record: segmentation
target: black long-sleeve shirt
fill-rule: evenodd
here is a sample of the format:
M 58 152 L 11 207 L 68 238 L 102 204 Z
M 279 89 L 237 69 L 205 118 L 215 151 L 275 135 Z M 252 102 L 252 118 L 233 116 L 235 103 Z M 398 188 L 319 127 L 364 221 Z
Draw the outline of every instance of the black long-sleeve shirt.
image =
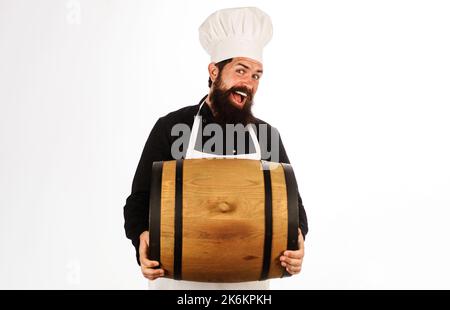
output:
M 124 207 L 125 229 L 126 235 L 132 242 L 136 250 L 136 254 L 139 264 L 139 237 L 142 232 L 149 230 L 148 223 L 151 173 L 153 161 L 163 161 L 174 160 L 171 150 L 173 142 L 180 137 L 171 135 L 173 126 L 177 124 L 186 124 L 191 130 L 193 124 L 194 118 L 198 111 L 200 104 L 182 108 L 158 119 L 149 136 L 142 153 L 133 181 L 131 194 L 127 199 Z M 308 231 L 308 225 L 306 213 L 299 193 L 298 192 L 299 212 L 299 224 L 304 238 Z M 213 115 L 208 105 L 204 104 L 200 112 L 202 119 L 202 127 L 215 122 Z M 279 144 L 279 153 L 278 160 L 275 158 L 263 158 L 264 160 L 273 161 L 277 161 L 281 163 L 290 163 L 280 137 Z M 263 120 L 255 119 L 257 133 L 259 129 L 258 125 L 263 124 L 267 125 L 267 144 L 271 146 L 271 131 L 276 130 Z M 249 153 L 252 147 L 248 143 L 245 148 L 244 153 Z M 203 136 L 203 144 L 212 137 L 208 136 Z M 185 155 L 186 150 L 182 150 Z M 226 152 L 225 147 L 223 152 Z

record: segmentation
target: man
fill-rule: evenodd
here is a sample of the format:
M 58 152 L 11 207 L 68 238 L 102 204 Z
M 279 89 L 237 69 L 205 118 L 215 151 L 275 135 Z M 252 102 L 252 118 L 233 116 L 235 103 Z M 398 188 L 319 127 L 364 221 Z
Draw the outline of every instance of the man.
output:
M 180 153 L 183 158 L 242 158 L 290 163 L 285 149 L 274 128 L 253 116 L 251 109 L 260 79 L 263 75 L 262 50 L 272 37 L 272 26 L 269 16 L 257 8 L 232 8 L 218 11 L 208 17 L 199 29 L 201 44 L 211 56 L 211 62 L 208 67 L 210 92 L 196 105 L 188 106 L 159 118 L 151 132 L 145 146 L 133 180 L 132 193 L 128 198 L 124 210 L 126 236 L 132 240 L 143 275 L 150 281 L 152 288 L 174 289 L 206 289 L 210 288 L 223 289 L 229 288 L 236 289 L 268 289 L 268 281 L 260 281 L 228 284 L 218 283 L 202 283 L 164 279 L 164 270 L 159 267 L 159 262 L 148 260 L 149 239 L 148 222 L 151 171 L 153 162 L 171 160 L 180 158 Z M 299 251 L 285 251 L 280 258 L 282 266 L 291 274 L 300 273 L 304 252 L 304 238 L 308 230 L 307 217 L 299 194 Z M 218 128 L 228 128 L 229 124 L 241 125 L 245 133 L 236 141 L 234 132 L 226 132 L 217 142 L 223 141 L 227 146 L 224 150 L 222 142 L 211 147 L 211 133 L 201 128 L 214 124 Z M 181 125 L 190 129 L 189 140 L 179 138 L 176 134 Z M 268 133 L 265 143 L 271 146 L 271 153 L 264 152 L 267 148 L 263 146 L 261 137 L 266 129 Z M 187 145 L 179 141 L 189 142 Z M 233 141 L 230 147 L 230 137 Z

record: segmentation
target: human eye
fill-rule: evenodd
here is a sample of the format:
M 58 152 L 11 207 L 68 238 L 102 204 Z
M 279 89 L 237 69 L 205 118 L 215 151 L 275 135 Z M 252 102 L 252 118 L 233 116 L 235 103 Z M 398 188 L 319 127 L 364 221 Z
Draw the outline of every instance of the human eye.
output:
M 240 68 L 236 70 L 237 73 L 242 75 L 243 74 L 245 73 L 245 70 L 241 68 Z
M 252 77 L 254 78 L 252 79 L 259 80 L 260 79 L 260 75 L 256 74 L 255 73 Z

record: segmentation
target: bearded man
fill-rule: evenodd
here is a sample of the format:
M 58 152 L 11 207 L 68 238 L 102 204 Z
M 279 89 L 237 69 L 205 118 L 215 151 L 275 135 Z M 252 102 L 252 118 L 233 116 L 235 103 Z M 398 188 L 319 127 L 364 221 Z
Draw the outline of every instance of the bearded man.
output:
M 127 198 L 124 210 L 126 236 L 131 240 L 136 250 L 137 259 L 144 277 L 150 280 L 150 288 L 167 289 L 265 289 L 269 288 L 268 280 L 237 283 L 205 283 L 175 280 L 164 278 L 164 269 L 159 267 L 159 262 L 149 259 L 149 241 L 148 222 L 151 172 L 153 161 L 167 161 L 182 158 L 188 159 L 197 158 L 240 158 L 290 163 L 284 147 L 275 129 L 267 123 L 255 117 L 252 113 L 253 100 L 263 74 L 262 49 L 272 38 L 272 24 L 268 15 L 256 8 L 233 8 L 218 11 L 209 16 L 200 27 L 200 42 L 211 57 L 211 62 L 208 66 L 210 92 L 198 104 L 181 108 L 158 119 L 151 132 L 143 150 L 133 181 L 131 195 Z M 308 231 L 307 219 L 300 195 L 298 193 L 299 219 L 299 250 L 284 251 L 280 258 L 281 264 L 290 275 L 300 273 L 304 252 L 304 238 Z M 212 137 L 209 131 L 201 129 L 212 125 L 224 129 L 219 138 Z M 174 134 L 180 126 L 189 129 L 190 134 L 180 141 L 189 142 L 179 144 L 180 137 Z M 241 126 L 243 134 L 235 138 L 235 131 L 226 130 L 229 125 Z M 212 138 L 218 143 L 209 143 Z M 263 143 L 261 136 L 267 136 Z M 270 152 L 265 151 L 270 147 Z

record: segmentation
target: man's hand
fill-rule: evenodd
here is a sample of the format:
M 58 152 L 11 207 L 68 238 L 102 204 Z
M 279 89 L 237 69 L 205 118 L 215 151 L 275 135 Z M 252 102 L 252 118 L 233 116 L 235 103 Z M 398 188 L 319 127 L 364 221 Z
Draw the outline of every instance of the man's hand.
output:
M 286 268 L 287 272 L 288 272 L 293 275 L 296 274 L 300 273 L 302 265 L 302 263 L 304 255 L 304 241 L 303 236 L 300 229 L 298 230 L 299 250 L 293 251 L 284 251 L 283 255 L 280 257 L 281 265 Z
M 141 270 L 144 277 L 150 280 L 154 280 L 160 277 L 164 276 L 164 270 L 160 268 L 154 269 L 152 268 L 159 266 L 159 261 L 153 261 L 148 259 L 149 237 L 149 233 L 147 230 L 140 234 L 139 258 L 141 265 Z

